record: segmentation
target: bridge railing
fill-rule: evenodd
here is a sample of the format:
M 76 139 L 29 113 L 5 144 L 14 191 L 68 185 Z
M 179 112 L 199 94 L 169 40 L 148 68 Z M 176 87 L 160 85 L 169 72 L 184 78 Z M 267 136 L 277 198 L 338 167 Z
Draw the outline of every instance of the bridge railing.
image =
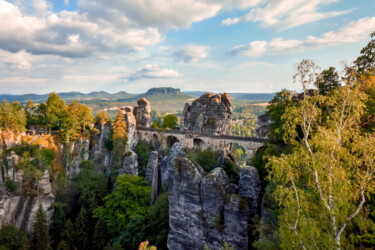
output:
M 249 137 L 234 136 L 222 135 L 216 136 L 203 133 L 198 133 L 200 134 L 196 134 L 200 137 L 206 137 L 220 139 L 232 140 L 243 141 L 249 141 L 263 143 L 266 141 L 263 138 Z M 191 133 L 185 131 L 177 130 L 171 130 L 152 128 L 146 127 L 142 127 L 138 126 L 137 129 L 138 130 L 148 131 L 153 132 L 161 132 L 171 134 L 179 134 L 189 136 L 191 136 Z

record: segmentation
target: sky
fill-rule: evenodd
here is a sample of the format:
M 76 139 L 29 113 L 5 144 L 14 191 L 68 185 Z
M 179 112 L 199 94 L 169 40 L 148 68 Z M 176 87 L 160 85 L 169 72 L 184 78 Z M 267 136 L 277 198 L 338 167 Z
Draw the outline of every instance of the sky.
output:
M 296 64 L 305 59 L 314 60 L 323 70 L 333 65 L 340 71 L 345 63 L 349 64 L 359 55 L 360 51 L 370 40 L 369 36 L 375 29 L 375 0 L 6 0 L 0 0 L 0 93 L 18 94 L 79 91 L 86 93 L 94 91 L 141 93 L 153 87 L 174 87 L 186 91 L 205 91 L 222 92 L 271 93 L 279 91 L 284 88 L 298 90 L 299 86 L 292 80 Z

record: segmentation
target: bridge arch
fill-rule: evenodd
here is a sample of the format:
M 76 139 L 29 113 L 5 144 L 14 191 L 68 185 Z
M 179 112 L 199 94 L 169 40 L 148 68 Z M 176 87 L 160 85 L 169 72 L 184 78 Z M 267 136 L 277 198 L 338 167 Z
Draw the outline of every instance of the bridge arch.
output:
M 194 138 L 193 140 L 193 144 L 195 147 L 199 147 L 200 148 L 203 150 L 205 150 L 207 147 L 206 143 L 201 139 L 199 138 Z
M 152 145 L 156 148 L 159 148 L 160 146 L 159 138 L 158 134 L 154 133 L 152 135 L 151 141 Z
M 174 143 L 175 144 L 176 142 L 180 142 L 177 137 L 176 137 L 172 135 L 168 136 L 166 138 L 166 146 L 168 147 L 172 147 Z

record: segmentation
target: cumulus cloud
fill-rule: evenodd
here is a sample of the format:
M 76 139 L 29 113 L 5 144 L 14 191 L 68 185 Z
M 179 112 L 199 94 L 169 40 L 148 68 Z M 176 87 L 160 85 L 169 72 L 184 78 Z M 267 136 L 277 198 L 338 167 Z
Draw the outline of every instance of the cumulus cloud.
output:
M 17 6 L 3 0 L 0 0 L 0 20 L 7 20 L 7 25 L 0 26 L 0 48 L 12 52 L 16 52 L 23 50 L 33 54 L 59 55 L 65 57 L 85 57 L 98 52 L 136 51 L 154 45 L 165 39 L 156 28 L 148 27 L 144 28 L 118 27 L 111 25 L 107 22 L 92 21 L 88 14 L 75 12 L 63 11 L 59 13 L 50 14 L 45 17 L 41 17 L 29 15 L 24 15 Z
M 178 49 L 173 52 L 173 56 L 178 60 L 186 62 L 186 63 L 191 62 L 196 62 L 207 57 L 209 52 L 212 48 L 209 46 L 205 46 L 194 44 L 188 44 L 183 46 L 183 47 Z
M 159 65 L 155 64 L 148 64 L 143 68 L 138 70 L 129 76 L 128 77 L 124 77 L 122 78 L 126 81 L 133 81 L 145 78 L 149 79 L 158 78 L 172 78 L 182 76 L 180 73 L 172 69 L 166 68 L 161 68 Z
M 13 69 L 30 69 L 32 66 L 32 56 L 28 53 L 26 51 L 22 50 L 16 53 L 12 53 L 0 49 L 0 62 L 4 63 L 8 68 Z
M 230 52 L 232 55 L 251 56 L 259 56 L 267 54 L 271 55 L 288 54 L 310 50 L 320 49 L 325 47 L 343 44 L 354 43 L 366 38 L 373 31 L 375 24 L 375 17 L 366 17 L 350 23 L 337 31 L 333 31 L 325 33 L 321 37 L 309 36 L 303 40 L 285 40 L 282 38 L 275 38 L 270 41 L 254 41 L 246 45 L 235 46 Z

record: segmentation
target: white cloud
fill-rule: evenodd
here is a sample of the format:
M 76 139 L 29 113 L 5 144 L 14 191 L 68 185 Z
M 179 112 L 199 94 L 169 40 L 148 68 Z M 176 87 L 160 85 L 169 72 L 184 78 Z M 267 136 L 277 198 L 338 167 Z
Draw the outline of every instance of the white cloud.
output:
M 369 36 L 370 33 L 373 32 L 375 25 L 375 17 L 365 17 L 351 23 L 335 32 L 333 31 L 325 33 L 319 37 L 309 36 L 303 40 L 284 40 L 281 38 L 275 38 L 270 41 L 254 41 L 246 45 L 235 46 L 230 53 L 234 55 L 249 56 L 260 56 L 265 54 L 274 55 L 295 53 L 310 50 L 314 50 L 330 46 L 357 42 Z
M 180 60 L 186 62 L 186 63 L 191 62 L 196 62 L 207 57 L 209 52 L 212 48 L 209 46 L 205 46 L 194 44 L 188 44 L 183 46 L 183 47 L 178 49 L 173 52 L 173 56 L 178 60 Z
M 345 14 L 351 12 L 352 10 L 335 11 L 325 12 L 319 12 L 319 7 L 330 4 L 339 0 L 277 0 L 279 1 L 271 0 L 265 0 L 263 1 L 258 1 L 253 8 L 251 8 L 247 14 L 241 17 L 229 18 L 223 20 L 221 24 L 229 26 L 237 23 L 243 21 L 259 22 L 263 28 L 270 28 L 277 31 L 281 31 L 305 24 Z
M 226 26 L 230 26 L 235 24 L 241 21 L 241 19 L 237 17 L 238 18 L 230 18 L 224 19 L 221 23 L 221 25 Z
M 127 27 L 117 28 L 105 22 L 96 22 L 90 21 L 89 15 L 65 11 L 55 14 L 51 14 L 45 17 L 27 16 L 23 15 L 18 7 L 3 0 L 0 0 L 0 20 L 7 20 L 7 25 L 0 26 L 0 48 L 13 52 L 24 50 L 33 54 L 49 54 L 58 55 L 66 57 L 85 57 L 100 52 L 125 51 L 140 50 L 145 47 L 152 46 L 165 39 L 156 28 L 133 28 Z
M 165 68 L 161 68 L 159 65 L 155 64 L 148 64 L 143 68 L 138 70 L 129 76 L 128 77 L 124 77 L 122 78 L 126 81 L 133 81 L 144 78 L 172 78 L 181 76 L 183 75 L 173 69 Z
M 12 53 L 0 49 L 0 62 L 2 62 L 7 66 L 12 69 L 30 69 L 32 66 L 31 62 L 32 60 L 32 56 L 28 53 L 26 51 L 22 50 L 16 53 Z

